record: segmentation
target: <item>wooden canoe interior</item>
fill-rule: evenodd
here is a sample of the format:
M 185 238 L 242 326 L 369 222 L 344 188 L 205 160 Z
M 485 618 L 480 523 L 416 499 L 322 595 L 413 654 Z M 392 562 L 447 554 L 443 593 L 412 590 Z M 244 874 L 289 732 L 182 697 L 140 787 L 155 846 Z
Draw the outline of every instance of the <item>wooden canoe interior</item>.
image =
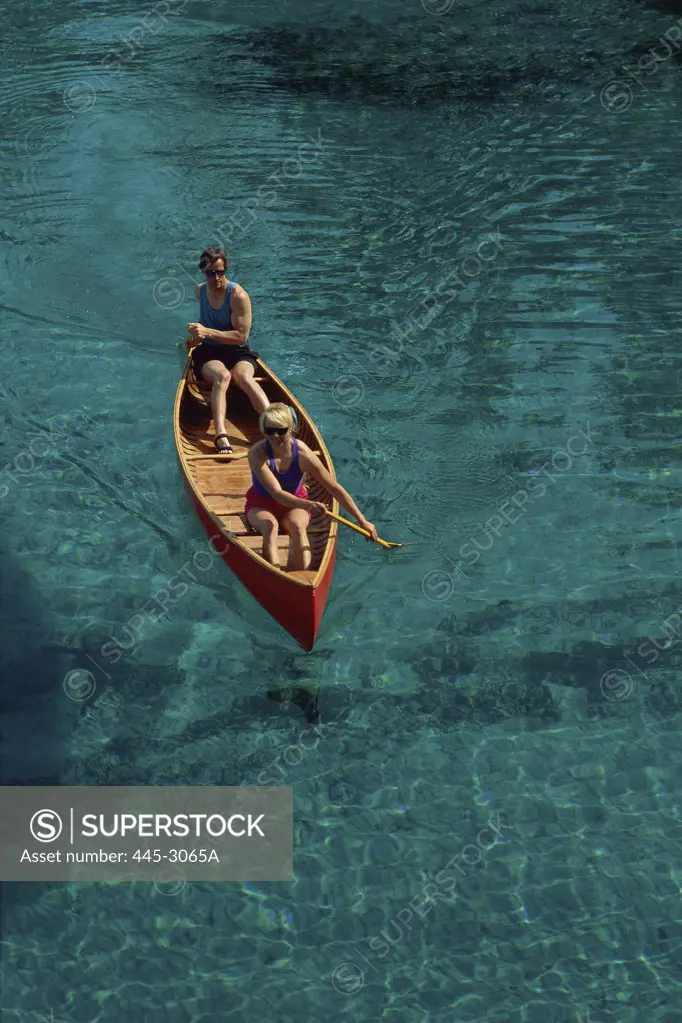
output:
M 209 400 L 210 386 L 196 380 L 190 367 L 180 405 L 179 427 L 181 451 L 187 476 L 197 489 L 206 507 L 239 542 L 261 560 L 263 539 L 247 521 L 244 512 L 246 492 L 251 485 L 251 475 L 247 457 L 231 460 L 215 456 L 214 436 L 215 432 Z M 233 383 L 228 390 L 226 425 L 235 455 L 243 454 L 262 437 L 258 429 L 258 418 L 247 397 Z M 332 521 L 312 520 L 308 530 L 312 557 L 311 568 L 306 571 L 294 571 L 288 568 L 290 540 L 281 530 L 278 542 L 280 567 L 292 580 L 314 586 L 327 546 L 331 531 L 336 532 Z M 291 402 L 290 396 L 265 372 L 259 371 L 256 378 L 271 401 Z M 309 422 L 299 414 L 299 428 L 297 436 L 318 453 L 323 463 L 335 475 L 323 452 L 318 449 L 318 440 Z M 316 480 L 306 477 L 304 481 L 308 488 L 311 499 L 322 501 L 332 510 L 332 499 Z

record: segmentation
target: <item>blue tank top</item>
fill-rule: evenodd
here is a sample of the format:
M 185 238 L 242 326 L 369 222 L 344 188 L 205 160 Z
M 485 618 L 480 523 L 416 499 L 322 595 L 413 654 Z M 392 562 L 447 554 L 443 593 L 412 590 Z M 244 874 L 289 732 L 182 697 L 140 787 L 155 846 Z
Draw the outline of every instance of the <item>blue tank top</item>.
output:
M 222 331 L 229 331 L 233 329 L 231 317 L 231 297 L 235 282 L 229 281 L 225 297 L 222 306 L 216 310 L 210 304 L 205 283 L 200 286 L 200 309 L 199 322 L 204 326 L 211 329 Z M 219 341 L 208 339 L 203 339 L 203 344 L 223 348 L 224 344 Z M 245 346 L 235 346 L 240 348 Z
M 294 495 L 302 483 L 304 474 L 300 468 L 298 441 L 293 439 L 292 463 L 284 473 L 279 472 L 275 466 L 275 461 L 270 442 L 266 439 L 266 450 L 269 461 L 269 468 L 279 483 L 282 489 Z M 252 470 L 252 486 L 260 496 L 266 497 L 270 496 Z

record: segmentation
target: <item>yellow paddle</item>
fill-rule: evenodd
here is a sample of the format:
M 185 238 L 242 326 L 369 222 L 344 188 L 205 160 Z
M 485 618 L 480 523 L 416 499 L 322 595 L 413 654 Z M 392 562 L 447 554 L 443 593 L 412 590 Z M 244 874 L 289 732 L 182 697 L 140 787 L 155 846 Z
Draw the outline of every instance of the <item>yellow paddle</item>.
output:
M 326 511 L 329 517 L 345 525 L 368 538 L 371 534 L 366 530 L 353 522 L 342 517 L 326 509 Z M 412 545 L 412 543 L 401 543 L 389 542 L 377 537 L 377 543 L 381 546 L 388 549 L 395 548 L 400 548 L 405 546 Z

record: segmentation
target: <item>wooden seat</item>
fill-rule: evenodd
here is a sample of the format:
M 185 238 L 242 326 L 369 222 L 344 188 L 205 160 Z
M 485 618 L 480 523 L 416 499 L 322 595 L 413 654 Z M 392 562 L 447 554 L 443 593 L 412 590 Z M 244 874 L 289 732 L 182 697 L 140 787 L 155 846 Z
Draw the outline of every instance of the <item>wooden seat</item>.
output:
M 244 546 L 258 554 L 262 554 L 263 543 L 263 539 L 262 535 L 257 533 L 245 535 L 240 538 Z M 279 534 L 277 540 L 277 548 L 279 552 L 288 552 L 290 540 L 288 534 Z
M 244 513 L 231 512 L 226 510 L 221 507 L 212 507 L 209 505 L 211 511 L 220 518 L 225 529 L 237 536 L 256 535 L 256 531 L 251 526 L 248 522 Z M 219 506 L 221 502 L 217 499 L 215 504 Z
M 206 380 L 196 378 L 193 367 L 190 367 L 187 378 L 187 387 L 188 391 L 199 404 L 206 407 L 210 407 L 210 395 L 212 388 L 212 384 L 205 381 Z M 266 382 L 268 378 L 264 376 L 254 376 L 255 381 L 262 383 Z
M 304 584 L 305 585 L 314 586 L 316 573 L 311 570 L 301 570 L 299 571 L 292 571 L 288 573 L 290 578 Z
M 316 573 L 310 570 L 300 570 L 296 571 L 288 568 L 288 561 L 290 546 L 290 537 L 286 534 L 279 534 L 277 540 L 277 548 L 281 571 L 286 571 L 287 575 L 307 585 L 313 585 Z M 263 537 L 259 534 L 240 536 L 240 541 L 246 548 L 263 557 Z

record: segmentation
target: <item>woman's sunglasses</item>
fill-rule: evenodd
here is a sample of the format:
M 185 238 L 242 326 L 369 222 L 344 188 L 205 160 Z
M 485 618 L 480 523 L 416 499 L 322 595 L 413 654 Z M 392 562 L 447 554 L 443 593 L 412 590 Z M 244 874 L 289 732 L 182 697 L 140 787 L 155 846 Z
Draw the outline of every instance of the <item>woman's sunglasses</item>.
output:
M 216 277 L 223 277 L 226 273 L 226 269 L 220 270 L 209 270 L 204 270 L 205 276 Z
M 289 429 L 288 427 L 284 428 L 275 427 L 271 426 L 265 426 L 264 429 L 265 434 L 269 436 L 275 435 L 282 436 L 286 435 Z

